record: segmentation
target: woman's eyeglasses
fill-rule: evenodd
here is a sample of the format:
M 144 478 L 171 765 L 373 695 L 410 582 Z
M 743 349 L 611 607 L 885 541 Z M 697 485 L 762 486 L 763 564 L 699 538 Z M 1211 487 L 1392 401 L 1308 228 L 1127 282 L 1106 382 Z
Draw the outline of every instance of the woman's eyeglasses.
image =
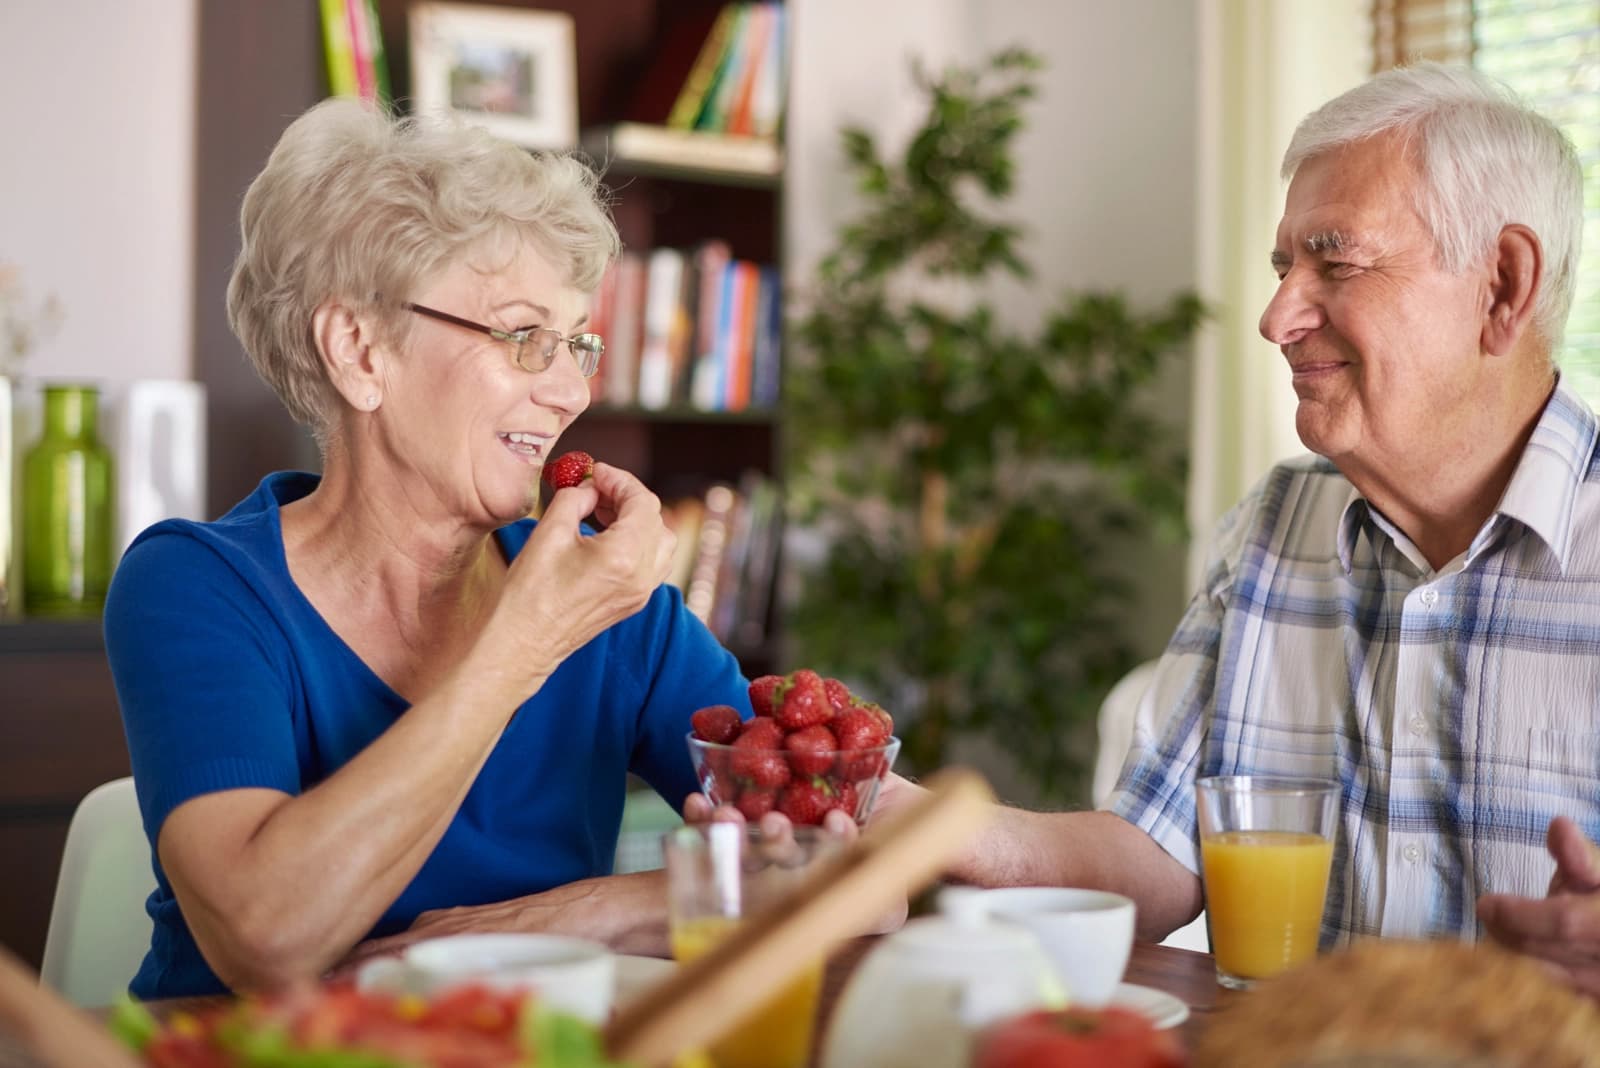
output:
M 593 333 L 580 333 L 569 338 L 550 327 L 532 327 L 514 331 L 504 331 L 448 313 L 407 301 L 402 307 L 418 314 L 475 331 L 512 345 L 516 364 L 524 370 L 533 373 L 542 372 L 550 366 L 563 342 L 569 348 L 585 378 L 596 374 L 605 345 L 600 335 Z

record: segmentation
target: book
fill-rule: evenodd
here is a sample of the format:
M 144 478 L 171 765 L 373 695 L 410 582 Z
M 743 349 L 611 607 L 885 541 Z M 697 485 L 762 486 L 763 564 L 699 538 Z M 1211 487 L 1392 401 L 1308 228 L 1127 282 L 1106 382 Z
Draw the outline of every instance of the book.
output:
M 719 287 L 718 317 L 710 365 L 703 381 L 704 391 L 696 397 L 696 406 L 711 412 L 724 409 L 730 363 L 733 357 L 735 321 L 738 305 L 738 261 L 731 261 L 724 265 Z
M 685 602 L 691 614 L 708 624 L 715 600 L 722 559 L 727 548 L 728 526 L 736 496 L 732 487 L 719 482 L 708 489 L 704 498 L 704 508 L 697 541 L 696 557 L 685 595 Z
M 701 246 L 695 257 L 698 270 L 699 296 L 696 319 L 693 368 L 688 397 L 691 405 L 702 410 L 714 410 L 716 399 L 714 392 L 717 379 L 716 347 L 722 304 L 723 276 L 731 257 L 731 249 L 724 241 L 708 241 Z
M 583 329 L 598 334 L 607 346 L 595 374 L 588 379 L 592 402 L 603 402 L 607 394 L 607 380 L 614 366 L 612 347 L 614 336 L 611 324 L 616 299 L 617 265 L 613 264 L 605 273 L 596 292 L 588 322 Z
M 787 48 L 787 14 L 784 6 L 780 4 L 773 7 L 771 37 L 756 85 L 750 109 L 751 135 L 775 139 L 780 135 L 785 102 L 788 63 Z
M 609 317 L 611 334 L 606 337 L 607 349 L 604 362 L 608 362 L 605 399 L 609 404 L 621 407 L 631 405 L 635 402 L 646 284 L 646 265 L 640 254 L 627 252 L 611 268 L 616 274 L 615 297 Z
M 750 16 L 751 3 L 732 4 L 733 16 L 728 32 L 728 39 L 700 105 L 695 114 L 692 125 L 682 128 L 720 132 L 719 128 L 712 125 L 710 119 L 716 107 L 719 97 L 731 92 L 730 83 L 738 77 L 741 53 L 744 46 L 745 28 Z
M 755 316 L 758 294 L 760 271 L 756 264 L 746 261 L 737 261 L 733 291 L 734 306 L 729 331 L 729 348 L 720 407 L 726 410 L 737 411 L 748 408 L 750 400 L 751 363 L 753 352 L 752 340 L 756 329 Z
M 696 496 L 675 501 L 663 508 L 663 520 L 668 529 L 673 531 L 677 537 L 667 582 L 686 594 L 698 552 L 698 542 L 704 507 L 702 500 Z
M 782 152 L 775 140 L 756 137 L 741 137 L 697 131 L 677 130 L 662 126 L 624 122 L 593 131 L 585 138 L 585 148 L 595 158 L 757 177 L 774 177 L 780 174 L 783 166 Z
M 680 250 L 658 247 L 649 254 L 644 301 L 644 321 L 639 361 L 636 401 L 642 408 L 661 409 L 670 405 L 673 376 L 673 348 L 679 327 L 681 281 L 684 268 L 684 258 Z
M 686 130 L 693 129 L 696 120 L 732 37 L 732 32 L 738 20 L 738 7 L 730 4 L 724 6 L 718 11 L 684 80 L 665 121 L 668 126 Z M 661 121 L 647 119 L 642 121 Z
M 695 121 L 695 129 L 719 133 L 729 133 L 728 125 L 737 95 L 751 67 L 762 9 L 760 4 L 743 4 L 732 41 L 706 100 Z
M 634 86 L 625 115 L 633 121 L 656 124 L 668 123 L 677 110 L 677 102 L 696 77 L 707 48 L 712 46 L 719 27 L 728 21 L 727 9 L 700 4 L 673 4 L 665 29 L 651 40 L 648 65 Z M 704 80 L 708 81 L 715 66 L 712 56 L 713 67 L 705 72 Z
M 768 50 L 771 45 L 776 16 L 775 5 L 761 2 L 752 8 L 746 24 L 747 50 L 739 81 L 731 93 L 727 118 L 724 126 L 725 132 L 736 135 L 747 136 L 753 132 L 751 113 L 756 88 L 768 59 Z
M 756 330 L 752 363 L 751 404 L 760 408 L 777 408 L 781 398 L 782 305 L 781 276 L 776 266 L 766 266 L 761 269 L 760 290 L 756 314 Z
M 387 103 L 392 99 L 377 9 L 375 0 L 320 0 L 319 11 L 331 95 L 355 97 L 371 103 Z

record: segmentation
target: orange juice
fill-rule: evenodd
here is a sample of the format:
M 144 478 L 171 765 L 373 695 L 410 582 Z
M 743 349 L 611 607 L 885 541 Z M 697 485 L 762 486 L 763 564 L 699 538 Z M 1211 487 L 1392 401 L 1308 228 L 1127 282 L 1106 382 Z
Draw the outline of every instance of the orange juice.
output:
M 1267 977 L 1315 956 L 1332 858 L 1332 842 L 1311 833 L 1280 831 L 1230 831 L 1201 839 L 1207 914 L 1216 961 L 1221 972 L 1247 980 Z
M 710 1056 L 717 1068 L 805 1068 L 809 1060 L 813 1025 L 822 978 L 822 961 L 816 963 L 712 1046 Z M 739 921 L 717 917 L 709 917 L 673 922 L 671 933 L 672 951 L 678 961 L 686 963 L 708 953 Z

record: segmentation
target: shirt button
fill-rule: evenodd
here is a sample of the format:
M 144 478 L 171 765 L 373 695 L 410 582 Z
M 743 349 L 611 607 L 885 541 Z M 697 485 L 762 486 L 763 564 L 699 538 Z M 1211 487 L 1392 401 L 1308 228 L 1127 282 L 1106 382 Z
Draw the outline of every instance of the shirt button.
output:
M 1408 863 L 1416 863 L 1422 858 L 1422 849 L 1415 843 L 1408 843 L 1402 850 L 1402 855 Z
M 1423 604 L 1428 607 L 1434 606 L 1437 602 L 1439 596 L 1437 590 L 1430 587 L 1422 590 L 1420 594 L 1420 599 Z
M 1426 732 L 1426 722 L 1422 717 L 1418 716 L 1411 719 L 1409 723 L 1409 728 L 1412 735 L 1418 737 L 1422 737 Z

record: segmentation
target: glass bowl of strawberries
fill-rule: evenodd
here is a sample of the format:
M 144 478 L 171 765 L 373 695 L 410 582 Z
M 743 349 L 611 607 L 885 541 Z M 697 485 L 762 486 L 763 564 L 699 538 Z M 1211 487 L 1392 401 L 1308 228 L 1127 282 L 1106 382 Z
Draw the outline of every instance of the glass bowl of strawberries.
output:
M 751 682 L 749 692 L 755 716 L 745 721 L 731 705 L 702 707 L 692 715 L 688 744 L 700 787 L 714 805 L 734 805 L 748 820 L 757 820 L 770 811 L 779 811 L 797 825 L 820 825 L 831 809 L 846 811 L 859 826 L 866 823 L 900 747 L 890 715 L 879 706 L 855 696 L 837 679 L 825 679 L 807 668 L 782 676 L 766 675 Z

